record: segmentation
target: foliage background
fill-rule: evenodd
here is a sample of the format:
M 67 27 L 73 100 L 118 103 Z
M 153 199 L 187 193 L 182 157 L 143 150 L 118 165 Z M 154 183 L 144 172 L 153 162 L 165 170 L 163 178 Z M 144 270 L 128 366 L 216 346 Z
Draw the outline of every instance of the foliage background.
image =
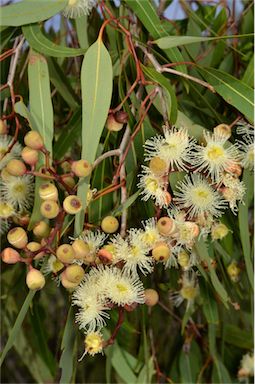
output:
M 206 277 L 200 285 L 201 297 L 195 312 L 185 326 L 185 308 L 175 309 L 168 299 L 168 291 L 177 289 L 178 271 L 157 268 L 152 276 L 144 279 L 145 287 L 155 287 L 160 292 L 160 305 L 150 310 L 143 307 L 128 315 L 114 345 L 106 350 L 104 356 L 87 357 L 80 363 L 76 363 L 83 350 L 83 338 L 74 324 L 69 295 L 63 287 L 57 288 L 49 278 L 45 289 L 35 294 L 28 292 L 24 283 L 26 270 L 20 265 L 10 267 L 2 264 L 1 279 L 1 307 L 2 351 L 8 339 L 10 348 L 3 363 L 1 382 L 6 383 L 87 382 L 145 383 L 161 381 L 192 383 L 235 383 L 241 357 L 253 347 L 253 317 L 252 270 L 251 257 L 253 252 L 252 233 L 253 182 L 248 170 L 243 176 L 247 189 L 245 204 L 241 206 L 237 218 L 230 213 L 224 216 L 231 233 L 222 241 L 200 246 L 200 251 L 209 262 L 210 258 L 217 260 L 217 274 L 210 270 L 204 272 Z M 252 105 L 253 69 L 254 61 L 252 36 L 229 39 L 219 39 L 184 45 L 181 36 L 217 36 L 253 34 L 253 1 L 243 1 L 243 13 L 237 18 L 233 11 L 235 0 L 228 6 L 223 2 L 195 2 L 179 1 L 187 17 L 182 20 L 173 20 L 163 17 L 163 11 L 172 1 L 161 1 L 157 8 L 151 0 L 124 0 L 119 7 L 109 1 L 104 2 L 116 18 L 121 16 L 123 25 L 132 32 L 133 41 L 137 41 L 143 47 L 150 47 L 154 55 L 161 64 L 173 62 L 190 62 L 173 66 L 182 74 L 163 73 L 159 75 L 148 61 L 140 48 L 136 51 L 146 78 L 159 84 L 168 96 L 170 121 L 184 124 L 195 136 L 201 135 L 202 127 L 210 130 L 219 123 L 232 124 L 237 118 L 244 117 L 252 123 L 253 113 Z M 1 21 L 1 52 L 8 52 L 21 34 L 27 39 L 19 55 L 13 84 L 16 95 L 22 96 L 14 108 L 22 120 L 21 139 L 28 128 L 28 122 L 42 130 L 45 141 L 55 160 L 60 159 L 67 154 L 74 158 L 80 158 L 80 153 L 93 156 L 90 145 L 83 146 L 82 121 L 82 107 L 94 91 L 93 79 L 81 92 L 82 84 L 92 78 L 93 66 L 89 64 L 86 70 L 80 70 L 84 53 L 97 39 L 103 19 L 98 7 L 92 10 L 91 14 L 75 20 L 61 18 L 59 31 L 51 27 L 45 32 L 45 20 L 64 8 L 66 1 L 55 2 L 56 9 L 47 14 L 34 4 L 34 19 L 26 16 L 26 7 L 9 15 L 3 9 Z M 141 221 L 154 215 L 154 207 L 151 202 L 143 203 L 137 196 L 137 175 L 143 162 L 143 142 L 161 130 L 164 113 L 157 99 L 144 120 L 140 131 L 133 142 L 126 161 L 128 195 L 133 197 L 128 208 L 128 226 L 139 226 Z M 124 98 L 137 75 L 134 61 L 128 50 L 124 35 L 108 24 L 102 37 L 113 63 L 113 86 L 111 108 L 117 106 Z M 89 209 L 89 222 L 98 224 L 101 218 L 116 209 L 120 205 L 119 194 L 115 192 L 104 196 L 92 203 Z M 122 106 L 129 116 L 129 128 L 133 131 L 140 117 L 141 102 L 151 90 L 138 85 Z M 105 128 L 91 137 L 97 155 L 119 146 L 123 132 L 109 134 Z M 115 166 L 111 159 L 105 159 L 93 174 L 92 187 L 100 190 L 110 185 Z M 226 267 L 231 260 L 237 260 L 242 270 L 240 283 L 233 283 L 227 276 Z M 11 55 L 1 62 L 1 85 L 6 83 L 10 69 Z M 162 49 L 151 41 L 166 36 L 174 36 L 172 48 Z M 182 72 L 215 86 L 215 94 L 205 87 L 183 77 Z M 10 98 L 10 87 L 5 87 L 0 94 L 2 110 L 5 98 Z M 32 48 L 37 61 L 37 67 L 33 67 L 27 58 Z M 38 204 L 35 200 L 32 221 L 38 217 Z M 103 104 L 97 119 L 104 119 L 103 108 L 109 108 Z M 107 66 L 102 62 L 102 83 Z M 117 317 L 117 312 L 109 326 L 113 329 Z M 130 25 L 124 17 L 132 17 L 135 22 Z M 67 223 L 67 236 L 73 224 Z M 11 132 L 15 130 L 14 122 L 10 121 Z M 25 322 L 15 323 L 18 315 Z M 240 309 L 236 310 L 234 303 L 238 303 Z M 7 112 L 13 107 L 9 102 Z M 42 93 L 38 94 L 38 84 Z

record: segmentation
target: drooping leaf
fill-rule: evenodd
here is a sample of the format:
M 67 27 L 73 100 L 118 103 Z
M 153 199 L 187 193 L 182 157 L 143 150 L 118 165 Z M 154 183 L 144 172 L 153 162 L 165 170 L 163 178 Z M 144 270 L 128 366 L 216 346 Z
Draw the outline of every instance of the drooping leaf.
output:
M 53 16 L 59 12 L 64 9 L 68 2 L 68 0 L 53 0 L 49 1 L 41 0 L 23 0 L 23 1 L 13 4 L 8 5 L 1 8 L 0 25 L 5 26 L 20 26 L 26 24 L 33 23 L 45 20 Z
M 203 76 L 208 83 L 211 84 L 219 95 L 222 96 L 225 101 L 233 106 L 247 117 L 248 120 L 252 122 L 253 121 L 254 103 L 253 90 L 248 85 L 229 74 L 225 72 L 212 68 L 205 68 L 200 66 L 199 71 Z
M 216 40 L 227 39 L 240 38 L 249 36 L 253 36 L 253 34 L 244 34 L 242 35 L 228 35 L 213 37 L 188 36 L 171 36 L 163 37 L 154 41 L 161 49 L 167 49 L 184 45 L 192 44 L 196 43 L 212 41 Z
M 38 24 L 30 24 L 22 27 L 22 31 L 30 46 L 32 48 L 38 52 L 48 56 L 57 57 L 73 57 L 82 55 L 85 53 L 85 49 L 71 48 L 55 44 L 43 34 L 42 30 Z
M 97 41 L 89 48 L 85 55 L 82 66 L 81 73 L 82 103 L 82 153 L 81 157 L 92 163 L 95 158 L 97 149 L 104 125 L 106 121 L 111 100 L 112 90 L 112 65 L 110 56 L 101 39 L 100 36 Z M 76 233 L 80 233 L 83 226 L 85 207 L 86 209 L 86 199 L 88 188 L 88 180 L 82 180 L 77 193 L 82 200 L 83 208 L 76 216 L 75 223 L 75 229 Z
M 74 308 L 70 307 L 67 318 L 61 345 L 62 354 L 60 360 L 59 365 L 61 369 L 61 377 L 59 382 L 62 384 L 69 384 L 71 381 L 73 372 L 74 362 L 74 352 L 75 334 L 74 325 L 73 327 L 74 319 L 73 309 Z

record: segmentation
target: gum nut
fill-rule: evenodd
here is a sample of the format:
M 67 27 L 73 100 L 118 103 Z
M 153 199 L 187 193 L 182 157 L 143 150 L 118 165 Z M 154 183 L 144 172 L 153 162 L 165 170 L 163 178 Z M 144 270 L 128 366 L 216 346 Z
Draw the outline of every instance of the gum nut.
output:
M 32 252 L 36 252 L 37 251 L 41 248 L 42 248 L 42 245 L 40 243 L 36 242 L 29 242 L 27 245 L 27 249 Z M 36 260 L 42 258 L 44 256 L 44 252 L 43 251 L 38 253 L 37 253 L 35 257 L 33 258 Z
M 63 182 L 70 188 L 74 188 L 74 187 L 76 183 L 73 177 L 69 176 L 61 176 Z
M 21 176 L 25 174 L 26 172 L 26 167 L 23 161 L 15 159 L 13 159 L 9 161 L 6 167 L 8 173 L 13 176 Z
M 155 261 L 160 261 L 162 262 L 168 260 L 171 255 L 171 251 L 169 247 L 166 243 L 162 242 L 159 242 L 152 250 L 152 257 L 153 257 Z
M 226 139 L 230 138 L 231 136 L 231 127 L 229 125 L 225 124 L 220 124 L 215 127 L 214 128 L 214 134 L 218 135 Z
M 88 161 L 81 159 L 82 160 L 74 161 L 71 166 L 72 171 L 76 176 L 81 177 L 86 177 L 90 175 L 92 171 L 92 166 Z
M 51 183 L 43 183 L 39 188 L 39 195 L 42 200 L 47 201 L 45 200 L 53 201 L 57 201 L 58 199 L 58 191 L 55 185 Z
M 59 260 L 63 263 L 72 263 L 75 257 L 75 254 L 71 245 L 67 244 L 62 244 L 57 248 L 56 255 Z
M 64 199 L 63 206 L 64 210 L 69 214 L 76 214 L 81 211 L 82 207 L 82 204 L 80 198 L 74 195 L 69 195 Z
M 28 239 L 26 231 L 23 228 L 19 227 L 15 227 L 8 232 L 7 236 L 8 242 L 16 248 L 21 249 L 25 248 L 28 242 Z
M 36 223 L 33 229 L 33 231 L 34 235 L 41 238 L 48 237 L 50 233 L 51 229 L 48 224 L 44 221 L 40 221 Z
M 42 149 L 44 146 L 43 140 L 40 134 L 36 131 L 31 131 L 27 133 L 24 138 L 25 145 L 33 149 L 38 150 Z
M 109 234 L 114 233 L 118 230 L 119 226 L 119 223 L 117 219 L 113 216 L 107 216 L 102 220 L 101 225 L 101 227 L 104 232 Z
M 84 269 L 80 266 L 76 264 L 72 264 L 67 267 L 65 271 L 65 276 L 70 282 L 75 283 L 80 283 L 84 277 L 85 273 Z
M 74 283 L 70 281 L 66 278 L 65 271 L 61 274 L 61 282 L 63 286 L 67 289 L 73 290 L 74 289 L 80 284 L 78 283 Z
M 44 201 L 43 201 L 42 205 L 41 203 L 40 211 L 43 217 L 50 219 L 51 219 L 55 218 L 58 214 L 59 212 L 59 208 L 58 204 L 54 201 L 48 200 Z
M 97 255 L 101 261 L 102 263 L 106 264 L 111 263 L 113 258 L 112 253 L 107 250 L 103 248 L 99 250 Z
M 21 156 L 23 160 L 26 164 L 28 164 L 32 166 L 35 165 L 38 161 L 39 155 L 38 151 L 33 149 L 26 146 L 27 147 L 24 147 L 21 153 Z
M 15 250 L 12 248 L 8 247 L 4 249 L 1 254 L 2 261 L 8 264 L 14 264 L 20 261 L 20 254 Z
M 80 260 L 87 256 L 89 254 L 90 250 L 90 249 L 87 243 L 86 243 L 81 239 L 77 239 L 72 243 L 72 247 L 75 253 L 75 258 Z
M 145 289 L 144 293 L 145 295 L 145 304 L 150 307 L 154 306 L 158 303 L 159 299 L 159 296 L 157 291 L 153 289 Z
M 34 290 L 39 290 L 43 288 L 45 284 L 45 279 L 42 273 L 38 270 L 34 268 L 31 268 L 27 274 L 26 279 L 26 283 L 29 289 Z
M 168 217 L 162 217 L 158 220 L 157 225 L 157 227 L 160 233 L 161 234 L 166 236 L 171 234 L 174 232 L 175 228 L 175 224 L 173 220 L 174 219 L 172 219 Z
M 117 121 L 114 116 L 113 114 L 110 114 L 107 119 L 106 126 L 106 127 L 109 131 L 116 132 L 120 131 L 123 127 L 123 123 Z

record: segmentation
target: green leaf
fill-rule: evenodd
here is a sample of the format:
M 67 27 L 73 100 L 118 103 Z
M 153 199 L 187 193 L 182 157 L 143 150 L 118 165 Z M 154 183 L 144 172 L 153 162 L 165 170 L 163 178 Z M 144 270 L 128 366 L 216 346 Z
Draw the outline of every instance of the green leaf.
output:
M 133 371 L 137 361 L 134 357 L 127 352 L 120 348 L 117 342 L 115 341 L 114 345 L 105 351 L 105 352 L 107 356 L 110 350 L 111 350 L 112 355 L 111 362 L 112 366 L 123 381 L 123 383 L 129 384 L 132 383 L 136 383 L 136 376 Z M 132 365 L 129 364 L 131 363 Z
M 45 20 L 53 16 L 63 10 L 67 4 L 69 0 L 53 0 L 49 1 L 41 0 L 23 0 L 23 1 L 13 4 L 8 5 L 1 8 L 1 12 L 0 25 L 5 26 L 20 26 L 26 24 L 33 23 Z
M 89 46 L 87 29 L 88 25 L 88 17 L 89 16 L 85 15 L 75 19 L 75 20 L 77 35 L 80 47 L 83 49 L 87 49 Z
M 22 31 L 30 46 L 32 48 L 39 52 L 48 56 L 59 57 L 73 57 L 82 55 L 85 53 L 85 49 L 71 48 L 55 44 L 44 35 L 39 25 L 37 24 L 31 24 L 22 27 Z
M 67 384 L 71 382 L 73 372 L 74 362 L 74 350 L 75 338 L 74 319 L 73 309 L 74 308 L 70 307 L 68 314 L 61 345 L 62 352 L 59 365 L 61 369 L 61 373 L 60 384 Z
M 253 121 L 254 106 L 253 97 L 253 90 L 243 82 L 237 79 L 231 75 L 225 72 L 212 68 L 203 68 L 199 66 L 199 70 L 207 82 L 212 85 L 218 94 L 222 96 L 225 101 L 233 106 L 246 116 L 249 121 Z
M 70 107 L 72 109 L 76 109 L 79 105 L 80 104 L 79 100 L 71 86 L 69 80 L 62 70 L 60 66 L 58 65 L 57 61 L 52 58 L 48 58 L 47 62 L 48 62 L 49 73 L 50 75 L 50 80 L 56 88 L 61 97 L 65 100 Z
M 251 257 L 250 232 L 249 234 L 249 220 L 248 216 L 249 202 L 248 200 L 250 192 L 253 190 L 253 183 L 252 174 L 249 170 L 245 169 L 243 175 L 243 181 L 246 187 L 246 194 L 244 200 L 244 204 L 240 203 L 239 205 L 238 218 L 240 234 L 245 263 L 247 273 L 252 289 L 253 287 L 253 267 Z
M 124 204 L 119 205 L 118 208 L 117 208 L 111 212 L 111 215 L 116 216 L 120 216 L 124 210 L 128 209 L 136 200 L 140 194 L 141 192 L 141 190 L 139 190 L 136 192 L 126 200 Z
M 50 82 L 47 62 L 43 56 L 35 52 L 31 51 L 29 57 L 28 74 L 30 109 L 29 120 L 32 128 L 40 133 L 43 139 L 45 147 L 52 157 L 52 146 L 54 125 L 53 118 L 53 110 L 51 98 Z M 41 201 L 38 191 L 40 186 L 43 182 L 43 179 L 36 177 L 35 188 L 35 198 L 33 211 L 30 220 L 28 229 L 30 230 L 34 225 L 38 221 L 41 219 L 40 207 Z M 37 164 L 37 170 L 45 163 L 43 157 L 41 156 Z
M 82 101 L 82 158 L 87 160 L 92 163 L 95 159 L 97 149 L 104 126 L 107 118 L 111 100 L 112 90 L 112 64 L 110 56 L 100 37 L 99 37 L 97 41 L 90 47 L 86 53 L 82 64 L 81 75 Z M 77 193 L 82 200 L 83 208 L 76 216 L 75 223 L 75 230 L 78 235 L 81 231 L 83 226 L 85 209 L 86 207 L 86 199 L 88 188 L 88 180 L 82 180 Z
M 228 308 L 228 304 L 227 303 L 229 299 L 228 295 L 225 289 L 221 283 L 214 269 L 211 264 L 211 259 L 208 253 L 207 245 L 206 244 L 202 238 L 200 238 L 196 243 L 195 247 L 202 261 L 205 261 L 208 266 L 211 280 L 212 284 L 219 295 L 222 301 L 226 308 Z
M 37 291 L 32 291 L 30 290 L 26 298 L 18 315 L 14 325 L 9 335 L 9 337 L 1 355 L 0 362 L 0 366 L 1 366 L 8 352 L 12 347 L 14 344 L 17 336 L 19 332 L 24 319 L 26 315 L 33 298 L 36 292 Z
M 153 6 L 151 0 L 124 0 L 127 4 L 133 11 L 141 21 L 145 27 L 155 40 L 156 39 L 169 35 L 169 31 L 166 30 L 164 25 L 159 18 L 154 7 Z M 170 48 L 165 52 L 172 62 L 183 62 L 184 59 L 178 48 Z M 175 67 L 178 70 L 187 73 L 186 65 L 179 65 Z
M 77 140 L 77 139 L 81 133 L 81 124 L 82 126 L 81 117 L 81 108 L 78 108 L 74 113 L 68 123 L 63 129 L 63 131 L 54 146 L 54 155 L 55 159 L 60 159 L 65 155 L 66 155 L 69 150 L 74 144 L 75 140 Z
M 201 293 L 203 300 L 203 306 L 202 306 L 206 319 L 208 323 L 217 324 L 219 323 L 219 316 L 218 311 L 217 302 L 213 294 L 210 289 L 205 282 L 201 281 L 200 283 L 200 287 Z
M 171 36 L 163 37 L 154 41 L 161 49 L 167 49 L 180 46 L 182 45 L 186 45 L 196 43 L 212 41 L 216 40 L 238 38 L 250 36 L 253 36 L 253 34 L 243 34 L 241 35 L 231 35 L 212 37 L 189 36 Z
M 175 93 L 173 89 L 169 80 L 165 78 L 165 76 L 157 72 L 155 69 L 143 66 L 142 67 L 144 72 L 147 76 L 150 79 L 160 84 L 166 92 L 167 100 L 167 106 L 169 118 L 170 121 L 173 125 L 176 121 L 177 117 L 177 101 Z
M 226 323 L 225 325 L 224 323 L 224 340 L 225 342 L 240 348 L 247 349 L 252 349 L 253 347 L 253 337 L 252 332 L 249 332 L 243 329 L 241 329 L 236 326 L 235 325 Z
M 254 56 L 253 54 L 252 58 L 249 63 L 247 67 L 243 76 L 242 81 L 249 86 L 253 88 L 254 86 Z

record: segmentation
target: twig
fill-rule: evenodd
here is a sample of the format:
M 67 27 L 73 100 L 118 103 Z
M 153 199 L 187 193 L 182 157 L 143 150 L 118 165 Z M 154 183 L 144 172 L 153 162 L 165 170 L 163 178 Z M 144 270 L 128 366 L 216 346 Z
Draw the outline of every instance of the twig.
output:
M 114 149 L 116 150 L 111 150 L 107 152 L 104 153 L 95 160 L 93 164 L 93 169 L 94 169 L 104 160 L 109 157 L 114 156 L 120 156 L 121 154 L 121 153 L 120 149 Z
M 124 321 L 124 308 L 122 307 L 118 307 L 119 315 L 117 323 L 113 332 L 111 336 L 104 344 L 104 348 L 108 346 L 113 344 L 122 325 Z
M 126 202 L 127 198 L 126 177 L 125 162 L 125 158 L 123 162 L 124 150 L 130 138 L 130 129 L 128 125 L 127 126 L 121 142 L 119 149 L 120 153 L 120 157 L 119 159 L 122 164 L 121 168 L 120 169 L 120 183 L 123 184 L 121 188 L 121 204 L 123 204 Z M 126 233 L 127 219 L 127 209 L 122 210 L 121 221 L 121 228 L 120 233 L 122 237 L 124 237 Z

